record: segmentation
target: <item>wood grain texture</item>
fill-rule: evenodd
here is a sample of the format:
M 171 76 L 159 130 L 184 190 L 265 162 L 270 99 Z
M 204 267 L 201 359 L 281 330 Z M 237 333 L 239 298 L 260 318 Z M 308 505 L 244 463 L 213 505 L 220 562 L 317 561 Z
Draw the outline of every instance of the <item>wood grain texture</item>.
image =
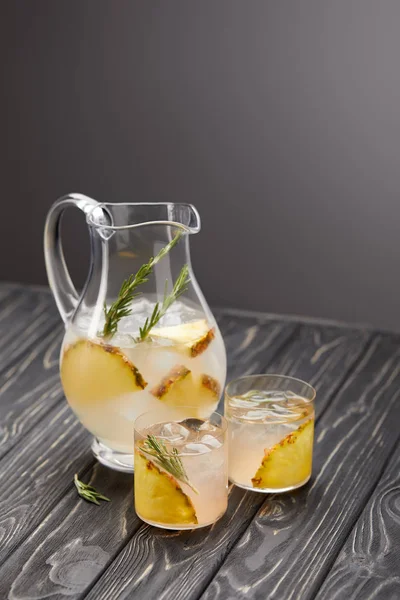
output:
M 61 322 L 51 297 L 48 293 L 33 292 L 29 289 L 8 285 L 0 284 L 0 334 L 2 343 L 0 350 L 0 374 L 4 373 L 10 365 L 17 365 L 25 354 L 32 351 L 37 343 L 56 326 Z
M 114 600 L 125 598 L 203 599 L 256 598 L 296 599 L 321 598 L 399 598 L 398 554 L 400 518 L 398 425 L 400 414 L 400 337 L 313 323 L 299 325 L 292 320 L 282 322 L 273 316 L 216 312 L 228 349 L 228 380 L 245 373 L 272 371 L 294 375 L 312 382 L 318 390 L 317 413 L 319 417 L 315 453 L 315 477 L 309 485 L 294 494 L 263 496 L 231 487 L 228 512 L 215 526 L 194 532 L 167 532 L 142 524 L 135 515 L 132 498 L 132 478 L 95 464 L 89 450 L 90 436 L 81 428 L 63 400 L 58 377 L 58 354 L 62 329 L 50 294 L 45 290 L 0 284 L 0 334 L 7 342 L 0 351 L 0 563 L 0 598 L 15 600 L 65 599 Z M 112 503 L 96 507 L 78 499 L 71 480 L 76 469 L 112 499 Z M 380 476 L 396 446 L 397 450 L 379 482 Z
M 11 479 L 11 498 L 0 505 L 0 530 L 3 536 L 0 557 L 6 560 L 0 570 L 0 597 L 19 598 L 80 597 L 84 590 L 92 585 L 94 579 L 109 563 L 141 524 L 134 513 L 132 494 L 132 477 L 112 472 L 98 465 L 88 471 L 88 475 L 97 487 L 113 499 L 111 504 L 103 504 L 100 508 L 87 504 L 78 498 L 72 484 L 73 471 L 89 469 L 93 462 L 89 449 L 89 436 L 79 425 L 65 404 L 61 403 L 53 408 L 39 425 L 34 427 L 0 463 L 1 474 Z M 263 364 L 285 344 L 295 330 L 293 324 L 259 323 L 257 319 L 244 318 L 233 322 L 231 318 L 225 320 L 221 316 L 221 326 L 228 348 L 234 347 L 235 362 L 231 361 L 231 369 L 236 365 Z M 257 342 L 257 350 L 247 359 L 249 337 Z M 46 380 L 45 361 L 36 367 L 37 375 Z M 46 362 L 51 365 L 59 359 L 54 356 Z
M 264 501 L 264 496 L 232 487 L 228 509 L 224 517 L 210 529 L 191 532 L 170 533 L 142 525 L 122 551 L 107 569 L 86 597 L 89 600 L 128 599 L 151 597 L 162 599 L 187 600 L 197 598 L 211 580 L 226 556 L 251 523 L 253 518 Z M 366 334 L 349 330 L 344 333 L 329 329 L 325 335 L 323 328 L 315 327 L 305 329 L 291 341 L 274 363 L 299 376 L 314 377 L 318 382 L 318 391 L 326 404 L 336 389 L 334 382 L 340 381 L 364 351 L 367 338 Z M 234 599 L 237 590 L 226 588 L 220 598 L 226 598 L 225 592 L 229 592 Z M 239 548 L 238 554 L 242 563 L 245 555 Z
M 0 483 L 0 563 L 6 559 L 30 531 L 39 525 L 54 505 L 58 503 L 71 486 L 74 473 L 94 462 L 88 447 L 89 436 L 76 420 L 65 402 L 59 409 L 51 411 L 22 438 L 17 448 L 7 454 L 0 463 L 1 474 Z
M 36 291 L 15 286 L 1 285 L 0 290 L 0 337 L 2 341 L 0 352 L 0 458 L 5 454 L 63 397 L 58 374 L 58 358 L 61 339 L 62 327 L 49 293 Z
M 52 509 L 44 520 L 0 569 L 0 597 L 15 600 L 37 599 L 50 597 L 55 599 L 79 597 L 84 591 L 112 560 L 114 555 L 125 542 L 126 537 L 139 527 L 140 523 L 133 509 L 133 495 L 132 476 L 115 472 L 96 463 L 89 475 L 82 477 L 84 481 L 89 482 L 111 498 L 111 503 L 104 503 L 99 507 L 83 501 L 71 487 L 59 503 Z M 67 484 L 72 480 L 68 477 Z
M 0 457 L 7 453 L 23 436 L 51 410 L 54 405 L 62 400 L 63 396 L 59 379 L 58 358 L 61 339 L 61 327 L 57 327 L 50 332 L 46 332 L 42 338 L 37 340 L 32 349 L 23 356 L 19 362 L 10 364 L 8 368 L 0 377 Z
M 251 317 L 243 317 L 239 318 L 225 315 L 220 310 L 215 314 L 227 348 L 228 359 L 227 382 L 239 376 L 263 371 L 264 367 L 279 353 L 280 348 L 295 336 L 298 327 L 295 323 L 271 322 L 263 318 Z
M 312 326 L 302 325 L 298 330 L 296 337 L 291 340 L 290 351 L 273 362 L 268 369 L 272 372 L 298 377 L 312 384 L 318 392 L 315 407 L 317 417 L 323 413 L 334 394 L 341 386 L 351 371 L 371 337 L 369 332 L 362 330 L 343 330 L 330 326 Z
M 365 600 L 398 600 L 400 596 L 400 444 L 398 443 L 393 456 L 362 514 L 357 522 L 317 595 L 317 600 Z
M 390 456 L 398 436 L 398 425 L 400 418 L 400 352 L 399 337 L 376 336 L 365 355 L 317 424 L 314 458 L 314 477 L 309 485 L 293 494 L 269 496 L 257 515 L 202 596 L 203 600 L 235 598 L 264 598 L 294 600 L 313 598 L 380 476 L 386 461 Z

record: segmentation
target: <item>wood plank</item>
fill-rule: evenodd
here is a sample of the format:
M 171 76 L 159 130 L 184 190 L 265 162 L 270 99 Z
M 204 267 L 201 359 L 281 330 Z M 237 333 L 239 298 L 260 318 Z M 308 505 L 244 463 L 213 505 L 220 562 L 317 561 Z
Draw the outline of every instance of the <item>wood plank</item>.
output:
M 141 524 L 133 509 L 133 491 L 132 476 L 110 470 L 97 463 L 88 477 L 81 477 L 112 498 L 110 503 L 102 503 L 99 507 L 84 501 L 77 496 L 76 491 L 70 488 L 60 502 L 0 569 L 0 597 L 16 600 L 31 598 L 40 599 L 50 597 L 55 600 L 79 597 L 85 590 L 108 565 L 113 557 L 125 543 L 127 536 L 132 534 Z
M 323 413 L 335 392 L 342 384 L 360 356 L 360 350 L 364 349 L 371 334 L 362 330 L 345 330 L 330 326 L 301 326 L 297 336 L 292 340 L 290 352 L 276 360 L 270 367 L 269 372 L 273 372 L 298 377 L 310 383 L 314 386 L 318 393 L 315 407 L 317 418 Z
M 13 293 L 14 290 L 8 285 L 4 283 L 0 282 L 0 312 L 3 308 L 3 307 L 7 305 L 8 300 Z
M 288 600 L 313 598 L 331 566 L 332 557 L 336 556 L 375 485 L 396 442 L 400 417 L 400 340 L 398 336 L 376 336 L 364 357 L 318 423 L 314 457 L 314 477 L 311 484 L 293 494 L 271 496 L 266 499 L 255 519 L 232 551 L 203 595 L 202 600 L 224 598 L 284 598 Z
M 357 522 L 317 595 L 317 600 L 340 600 L 344 598 L 351 600 L 363 598 L 373 599 L 398 600 L 400 595 L 400 444 L 398 444 L 390 462 L 372 495 L 366 507 Z
M 62 326 L 51 295 L 43 291 L 35 291 L 18 285 L 0 284 L 0 336 L 2 343 L 0 354 L 0 457 L 7 453 L 30 428 L 37 423 L 54 404 L 62 398 L 58 375 L 58 356 Z
M 292 340 L 297 333 L 298 327 L 295 323 L 286 323 L 270 322 L 263 319 L 250 317 L 234 318 L 225 315 L 220 311 L 217 316 L 218 323 L 226 345 L 228 357 L 227 374 L 227 382 L 237 377 L 253 373 L 262 372 L 266 365 L 270 363 L 279 349 Z
M 99 569 L 103 569 L 108 562 L 140 525 L 133 509 L 132 494 L 132 478 L 107 470 L 97 464 L 90 473 L 95 486 L 114 499 L 111 504 L 99 507 L 88 505 L 78 498 L 72 484 L 72 475 L 75 470 L 83 471 L 94 464 L 88 449 L 89 437 L 69 413 L 65 404 L 55 407 L 22 441 L 0 464 L 4 482 L 11 476 L 14 489 L 10 504 L 3 505 L 0 526 L 3 530 L 3 543 L 0 555 L 7 560 L 0 570 L 0 597 L 41 597 L 46 597 L 43 590 L 52 590 L 51 593 L 75 597 L 92 582 Z M 248 350 L 244 341 L 254 323 L 248 318 L 236 325 L 240 335 L 233 331 L 234 337 L 225 337 L 229 348 L 230 341 L 235 342 L 236 356 L 239 363 L 244 363 L 244 355 Z M 273 339 L 276 353 L 292 332 L 292 326 L 280 325 L 281 337 Z M 67 583 L 60 583 L 59 560 L 66 552 L 71 563 L 71 570 L 63 569 Z M 260 326 L 259 334 L 263 340 L 276 331 L 276 323 Z M 259 351 L 265 356 L 271 356 L 275 351 L 260 344 Z M 80 570 L 81 583 L 76 582 L 76 569 Z M 62 458 L 66 463 L 61 466 Z M 81 565 L 82 556 L 86 557 Z
M 39 525 L 54 505 L 61 500 L 65 493 L 70 489 L 74 473 L 80 468 L 93 464 L 94 460 L 89 449 L 89 436 L 77 421 L 66 403 L 63 403 L 59 410 L 48 413 L 22 440 L 17 447 L 3 458 L 0 464 L 1 471 L 0 486 L 1 509 L 0 516 L 0 563 L 5 560 L 31 530 Z
M 58 325 L 61 321 L 51 296 L 47 293 L 33 292 L 28 288 L 4 286 L 0 287 L 0 338 L 2 342 L 0 350 L 0 374 L 4 373 L 10 366 L 15 365 L 53 328 Z
M 76 595 L 92 600 L 146 597 L 184 599 L 196 598 L 206 586 L 228 552 L 248 526 L 264 500 L 261 496 L 232 487 L 227 514 L 211 528 L 190 532 L 167 532 L 142 524 L 120 553 L 105 571 L 87 595 Z M 305 331 L 284 350 L 284 355 L 276 364 L 286 364 L 288 369 L 298 369 L 300 364 L 302 370 L 295 373 L 300 376 L 306 373 L 307 378 L 317 377 L 320 396 L 326 397 L 325 403 L 344 379 L 347 371 L 364 351 L 368 336 L 350 330 L 343 333 L 333 328 L 324 333 L 324 329 L 313 328 L 307 335 Z M 332 339 L 344 336 L 346 340 L 334 344 Z M 340 347 L 341 362 L 337 359 Z M 298 356 L 302 357 L 298 364 Z M 314 340 L 310 346 L 310 339 Z
M 371 324 L 363 322 L 352 322 L 326 318 L 308 316 L 299 314 L 275 313 L 271 313 L 264 311 L 257 311 L 249 309 L 231 308 L 221 308 L 224 314 L 239 318 L 246 316 L 256 317 L 270 321 L 289 322 L 293 322 L 299 325 L 309 325 L 314 326 L 329 327 L 333 326 L 338 329 L 357 329 L 374 333 L 375 331 Z
M 24 355 L 19 362 L 14 362 L 0 377 L 0 458 L 6 454 L 36 424 L 58 403 L 62 401 L 63 395 L 59 378 L 58 358 L 61 340 L 62 326 L 58 325 L 37 341 L 31 351 Z

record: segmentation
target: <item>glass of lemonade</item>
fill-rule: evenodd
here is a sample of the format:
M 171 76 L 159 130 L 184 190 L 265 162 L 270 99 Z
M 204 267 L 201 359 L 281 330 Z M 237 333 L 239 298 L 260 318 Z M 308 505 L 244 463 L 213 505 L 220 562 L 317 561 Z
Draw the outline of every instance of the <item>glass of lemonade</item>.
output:
M 227 507 L 228 487 L 227 446 L 225 442 L 227 427 L 226 420 L 219 413 L 214 413 L 208 418 L 193 418 L 193 407 L 183 407 L 172 410 L 159 409 L 145 413 L 137 418 L 134 425 L 135 451 L 134 494 L 136 512 L 141 519 L 147 523 L 158 527 L 176 530 L 200 528 L 211 525 L 225 513 Z
M 226 387 L 225 398 L 225 416 L 228 422 L 229 472 L 229 479 L 239 487 L 266 493 L 291 491 L 303 485 L 311 478 L 314 428 L 314 403 L 316 392 L 312 386 L 298 379 L 279 375 L 251 375 L 234 380 Z

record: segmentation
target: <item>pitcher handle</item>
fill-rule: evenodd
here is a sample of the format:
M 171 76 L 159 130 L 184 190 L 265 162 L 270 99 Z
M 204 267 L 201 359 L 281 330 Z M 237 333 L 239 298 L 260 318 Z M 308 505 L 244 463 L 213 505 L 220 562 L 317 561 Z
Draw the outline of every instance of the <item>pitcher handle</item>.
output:
M 64 322 L 67 322 L 72 315 L 79 301 L 79 296 L 71 279 L 65 260 L 62 246 L 61 235 L 61 224 L 62 216 L 66 208 L 71 207 L 76 207 L 83 211 L 86 215 L 100 204 L 95 200 L 80 194 L 68 194 L 58 199 L 51 208 L 47 216 L 44 234 L 44 248 L 45 262 L 49 284 L 54 296 L 60 314 Z

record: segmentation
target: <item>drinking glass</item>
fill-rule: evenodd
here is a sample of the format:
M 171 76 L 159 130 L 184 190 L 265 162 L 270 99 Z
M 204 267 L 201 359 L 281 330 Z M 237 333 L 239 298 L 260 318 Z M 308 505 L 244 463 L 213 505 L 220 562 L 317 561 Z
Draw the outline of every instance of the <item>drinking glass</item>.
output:
M 137 418 L 134 425 L 135 459 L 134 488 L 135 508 L 138 516 L 146 523 L 168 529 L 193 529 L 210 525 L 223 515 L 227 507 L 228 472 L 227 465 L 227 447 L 225 441 L 227 429 L 226 419 L 217 413 L 212 413 L 209 417 L 201 418 L 193 417 L 193 407 L 170 408 L 146 412 Z
M 316 392 L 312 386 L 301 380 L 281 375 L 251 375 L 236 379 L 227 385 L 225 395 L 225 416 L 228 422 L 229 472 L 229 479 L 239 487 L 262 492 L 286 492 L 302 486 L 311 478 L 314 428 L 314 403 Z

